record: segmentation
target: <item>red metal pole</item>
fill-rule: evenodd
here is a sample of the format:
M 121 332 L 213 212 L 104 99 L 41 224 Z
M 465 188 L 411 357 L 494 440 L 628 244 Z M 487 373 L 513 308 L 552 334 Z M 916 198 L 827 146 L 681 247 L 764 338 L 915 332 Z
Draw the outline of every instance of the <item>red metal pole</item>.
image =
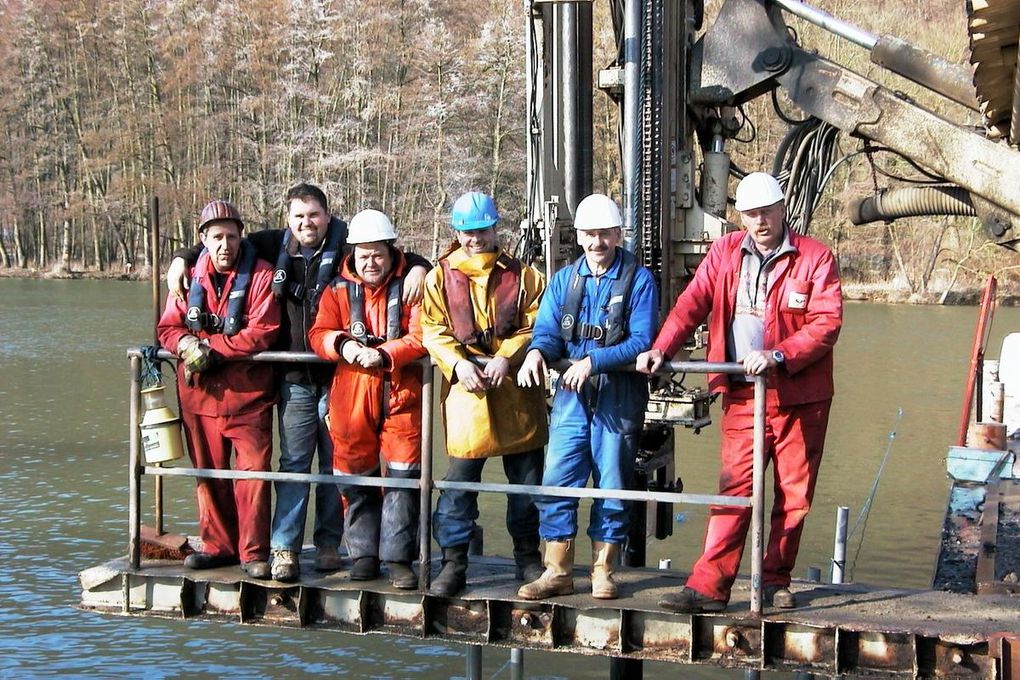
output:
M 982 365 L 993 313 L 997 282 L 994 276 L 989 276 L 984 287 L 980 306 L 978 322 L 972 347 L 970 366 L 961 412 L 961 416 L 957 442 L 957 446 L 965 446 L 976 385 L 982 370 Z

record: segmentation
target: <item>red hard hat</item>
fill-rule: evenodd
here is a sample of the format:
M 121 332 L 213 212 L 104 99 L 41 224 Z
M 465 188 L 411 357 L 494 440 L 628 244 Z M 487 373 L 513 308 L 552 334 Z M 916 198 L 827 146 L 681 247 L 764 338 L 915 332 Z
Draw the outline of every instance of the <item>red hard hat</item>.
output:
M 199 231 L 203 231 L 207 227 L 209 223 L 218 220 L 227 220 L 234 221 L 238 226 L 239 230 L 243 230 L 244 226 L 240 213 L 234 205 L 227 201 L 220 199 L 209 202 L 203 209 L 200 218 Z

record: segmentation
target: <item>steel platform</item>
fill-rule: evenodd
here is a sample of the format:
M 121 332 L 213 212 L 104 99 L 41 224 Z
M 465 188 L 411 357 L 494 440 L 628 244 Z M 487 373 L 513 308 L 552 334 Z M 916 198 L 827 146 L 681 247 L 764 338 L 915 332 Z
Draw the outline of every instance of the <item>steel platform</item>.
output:
M 575 572 L 576 594 L 530 604 L 517 598 L 511 560 L 493 557 L 474 557 L 469 568 L 467 591 L 451 600 L 416 591 L 396 590 L 384 578 L 369 582 L 352 582 L 346 569 L 324 576 L 312 570 L 312 552 L 302 554 L 302 579 L 291 584 L 249 579 L 236 567 L 191 572 L 179 562 L 143 560 L 140 570 L 131 570 L 125 557 L 81 572 L 81 609 L 114 614 L 223 621 L 251 625 L 323 629 L 355 634 L 376 634 L 438 639 L 452 642 L 757 670 L 800 671 L 835 676 L 1020 679 L 1020 598 L 1006 594 L 976 595 L 849 585 L 837 586 L 798 582 L 792 585 L 800 607 L 784 611 L 767 608 L 760 619 L 749 614 L 749 582 L 739 580 L 727 611 L 709 615 L 680 615 L 659 609 L 657 599 L 683 583 L 685 576 L 678 572 L 647 569 L 622 569 L 616 573 L 622 596 L 609 602 L 591 599 L 589 575 L 579 567 Z

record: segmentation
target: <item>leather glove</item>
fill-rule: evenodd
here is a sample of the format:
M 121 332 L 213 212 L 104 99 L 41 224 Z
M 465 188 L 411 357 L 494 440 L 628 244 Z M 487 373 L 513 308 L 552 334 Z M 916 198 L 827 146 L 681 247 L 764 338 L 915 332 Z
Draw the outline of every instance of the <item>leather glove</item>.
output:
M 344 341 L 340 348 L 340 352 L 343 359 L 349 363 L 354 364 L 362 349 L 362 345 L 356 341 L 348 339 Z
M 197 337 L 190 335 L 185 335 L 179 342 L 177 348 L 177 354 L 184 362 L 186 375 L 190 373 L 198 373 L 211 368 L 214 362 L 211 348 L 207 345 L 201 342 Z

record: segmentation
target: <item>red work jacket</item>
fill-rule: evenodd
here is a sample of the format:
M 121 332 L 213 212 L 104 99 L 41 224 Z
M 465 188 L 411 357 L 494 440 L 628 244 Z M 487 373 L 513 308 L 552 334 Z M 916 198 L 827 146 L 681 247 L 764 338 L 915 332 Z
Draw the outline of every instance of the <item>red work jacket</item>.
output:
M 271 290 L 273 271 L 270 265 L 257 259 L 247 291 L 243 328 L 232 336 L 204 331 L 194 332 L 187 327 L 185 317 L 188 303 L 170 295 L 158 326 L 158 337 L 162 346 L 175 353 L 178 343 L 185 335 L 194 335 L 204 341 L 224 359 L 236 359 L 269 349 L 280 329 L 280 310 Z M 195 387 L 190 386 L 185 382 L 183 362 L 177 362 L 178 392 L 182 410 L 198 415 L 227 416 L 270 407 L 277 401 L 272 364 L 241 361 L 230 361 L 195 376 Z M 207 254 L 203 253 L 198 262 L 188 273 L 193 285 L 201 285 L 205 288 L 207 309 L 225 319 L 228 311 L 228 299 L 236 278 L 236 270 L 228 274 L 221 297 L 217 295 L 211 280 L 212 268 Z M 204 273 L 207 269 L 210 275 L 196 278 L 195 272 Z
M 842 297 L 837 265 L 830 250 L 817 240 L 790 232 L 789 241 L 795 252 L 782 255 L 774 265 L 764 319 L 764 349 L 783 351 L 786 361 L 768 376 L 768 387 L 776 390 L 780 406 L 789 406 L 831 399 L 833 395 L 833 364 L 832 351 L 842 325 Z M 727 330 L 733 318 L 743 252 L 740 246 L 747 232 L 737 231 L 726 235 L 714 242 L 691 282 L 680 295 L 661 328 L 653 347 L 672 357 L 710 313 L 707 361 L 725 363 Z M 714 392 L 727 392 L 730 383 L 725 374 L 709 374 L 709 387 Z
M 322 295 L 315 321 L 309 332 L 309 344 L 320 357 L 338 362 L 329 396 L 329 428 L 334 440 L 336 456 L 377 460 L 381 446 L 389 459 L 408 463 L 419 459 L 421 432 L 420 418 L 421 410 L 422 372 L 416 361 L 426 355 L 419 321 L 420 305 L 401 306 L 401 336 L 375 346 L 384 356 L 383 367 L 366 368 L 343 361 L 338 348 L 342 342 L 353 338 L 350 332 L 352 317 L 347 289 L 335 281 Z M 392 249 L 395 258 L 392 271 L 380 285 L 374 288 L 364 286 L 364 321 L 369 336 L 386 337 L 388 288 L 393 277 L 404 277 L 407 267 L 403 254 Z M 354 269 L 352 257 L 348 255 L 343 261 L 338 279 L 354 284 L 364 284 Z M 383 405 L 385 378 L 389 380 L 388 402 Z

